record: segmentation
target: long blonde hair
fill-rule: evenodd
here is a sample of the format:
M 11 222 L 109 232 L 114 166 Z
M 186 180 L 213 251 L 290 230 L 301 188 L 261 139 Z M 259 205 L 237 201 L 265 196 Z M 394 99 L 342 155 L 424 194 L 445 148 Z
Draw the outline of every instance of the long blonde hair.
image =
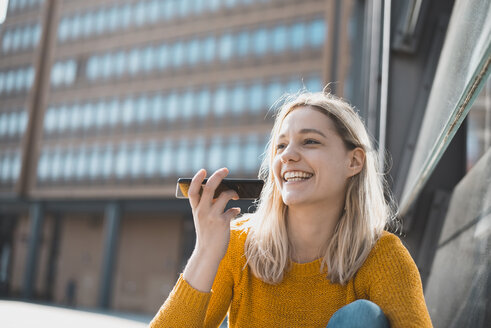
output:
M 287 206 L 283 203 L 280 192 L 275 185 L 272 164 L 275 153 L 275 145 L 282 123 L 286 116 L 296 108 L 306 106 L 316 109 L 327 115 L 333 122 L 346 147 L 352 149 L 359 147 L 365 151 L 365 162 L 362 171 L 349 179 L 345 200 L 345 209 L 335 228 L 335 230 L 323 256 L 321 269 L 327 265 L 327 277 L 331 282 L 344 284 L 351 279 L 362 265 L 386 225 L 393 217 L 391 207 L 385 198 L 383 177 L 378 171 L 378 159 L 362 120 L 348 103 L 328 93 L 321 92 L 317 93 L 304 92 L 286 98 L 277 113 L 265 155 L 260 168 L 259 177 L 266 181 L 257 205 L 257 210 L 245 224 L 250 229 L 245 244 L 245 255 L 252 272 L 263 281 L 273 284 L 281 282 L 291 263 L 291 246 L 288 239 L 286 223 L 286 212 Z

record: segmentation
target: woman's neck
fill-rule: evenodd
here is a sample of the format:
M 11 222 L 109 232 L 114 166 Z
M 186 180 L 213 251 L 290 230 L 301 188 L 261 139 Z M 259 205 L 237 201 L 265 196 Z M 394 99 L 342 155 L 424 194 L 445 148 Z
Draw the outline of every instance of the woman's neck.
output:
M 305 263 L 310 262 L 324 256 L 326 248 L 333 234 L 337 223 L 342 214 L 343 206 L 302 207 L 298 206 L 290 206 L 287 210 L 287 227 L 289 239 L 292 249 L 292 261 L 299 263 Z

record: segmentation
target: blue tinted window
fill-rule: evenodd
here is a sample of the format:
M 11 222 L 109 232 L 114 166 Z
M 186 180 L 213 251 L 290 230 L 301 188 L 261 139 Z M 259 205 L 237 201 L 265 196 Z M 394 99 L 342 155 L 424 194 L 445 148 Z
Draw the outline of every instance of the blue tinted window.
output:
M 193 7 L 194 13 L 199 14 L 204 10 L 204 4 L 206 0 L 194 0 L 193 5 Z
M 205 2 L 207 2 L 209 10 L 214 11 L 218 10 L 220 6 L 220 0 L 208 0 Z
M 133 177 L 137 176 L 141 174 L 143 170 L 143 158 L 140 144 L 136 144 L 130 152 L 130 172 Z
M 199 117 L 203 117 L 207 116 L 210 110 L 211 100 L 211 95 L 209 90 L 207 89 L 203 89 L 198 93 L 197 100 L 197 109 Z
M 182 96 L 182 101 L 181 105 L 182 109 L 181 108 L 183 118 L 188 119 L 193 115 L 193 110 L 194 106 L 193 101 L 193 93 L 191 90 L 187 90 Z
M 173 152 L 172 146 L 172 142 L 170 140 L 166 140 L 163 144 L 161 149 L 159 163 L 160 172 L 161 176 L 166 176 L 170 175 L 173 171 L 174 170 L 175 158 Z
M 114 56 L 114 64 L 113 62 L 114 68 L 114 73 L 118 76 L 120 76 L 124 74 L 126 70 L 126 64 L 127 66 L 126 60 L 126 56 L 125 52 L 121 51 L 118 51 Z
M 310 23 L 309 28 L 309 42 L 312 47 L 320 47 L 324 44 L 325 40 L 325 34 L 326 30 L 325 23 L 323 19 L 319 19 Z
M 287 44 L 289 41 L 287 35 L 287 29 L 285 26 L 281 25 L 275 28 L 272 32 L 272 47 L 273 51 L 277 53 L 285 51 Z
M 287 89 L 289 93 L 296 93 L 303 89 L 303 86 L 299 78 L 293 78 L 288 84 Z
M 151 47 L 146 47 L 143 51 L 143 67 L 146 72 L 147 70 L 147 72 L 152 70 L 154 66 L 155 56 L 155 52 L 153 48 Z
M 81 33 L 82 26 L 81 25 L 81 19 L 79 15 L 76 15 L 72 17 L 71 32 L 71 38 L 75 39 L 78 38 Z
M 146 17 L 145 6 L 145 2 L 140 2 L 136 3 L 134 8 L 135 22 L 137 26 L 143 25 L 145 22 Z
M 139 97 L 136 103 L 136 112 L 137 118 L 140 123 L 145 121 L 148 120 L 150 112 L 149 104 L 148 99 L 146 96 L 143 96 Z
M 177 118 L 179 109 L 179 98 L 176 92 L 171 92 L 169 95 L 167 102 L 167 114 L 166 116 L 169 121 L 173 121 Z
M 69 29 L 69 23 L 68 18 L 64 18 L 60 21 L 58 29 L 58 39 L 63 42 L 64 41 L 68 38 L 69 32 L 68 27 Z M 10 41 L 9 43 L 9 48 L 10 46 Z M 9 32 L 9 36 L 10 38 L 10 34 Z
M 232 42 L 233 40 L 231 35 L 228 33 L 223 35 L 220 39 L 219 52 L 219 56 L 220 60 L 229 60 L 232 55 L 232 49 L 233 51 Z
M 151 142 L 147 147 L 144 153 L 144 172 L 147 177 L 154 176 L 157 171 L 157 147 L 155 143 L 156 142 Z
M 258 156 L 260 152 L 258 148 L 258 139 L 256 135 L 249 135 L 246 141 L 245 148 L 243 152 L 243 165 L 246 172 L 252 172 L 256 170 L 258 166 L 259 162 Z
M 306 81 L 306 88 L 311 92 L 318 92 L 322 90 L 322 84 L 321 80 L 319 76 L 313 76 Z
M 191 154 L 191 171 L 194 173 L 203 168 L 206 166 L 205 159 L 206 152 L 205 145 L 205 141 L 203 137 L 198 137 L 197 139 L 196 137 Z
M 208 157 L 208 159 L 207 168 L 209 172 L 213 172 L 223 166 L 224 164 L 222 157 L 223 156 L 223 152 L 222 137 L 218 136 L 215 136 L 212 140 L 209 148 L 207 153 Z
M 190 11 L 191 7 L 191 0 L 181 0 L 177 2 L 178 8 L 178 14 L 183 17 L 188 15 Z
M 303 23 L 297 23 L 293 25 L 292 25 L 290 29 L 290 33 L 291 47 L 295 50 L 299 50 L 305 46 L 306 33 L 305 24 Z
M 132 98 L 127 98 L 122 105 L 122 122 L 126 125 L 128 125 L 132 123 L 135 119 L 135 108 L 134 103 Z
M 214 100 L 214 112 L 216 116 L 221 116 L 225 115 L 227 107 L 227 90 L 225 86 L 221 86 L 215 91 Z
M 156 95 L 152 98 L 151 111 L 151 116 L 152 120 L 157 121 L 161 119 L 162 119 L 165 107 L 162 96 L 160 95 Z
M 151 23 L 155 22 L 159 19 L 160 9 L 160 2 L 157 0 L 153 0 L 147 4 L 147 10 L 149 13 L 148 18 Z
M 120 22 L 121 13 L 118 7 L 113 7 L 107 11 L 108 17 L 108 26 L 109 30 L 114 31 L 118 29 L 121 23 Z
M 118 178 L 122 178 L 126 176 L 128 172 L 129 166 L 129 158 L 127 148 L 125 144 L 121 144 L 119 148 L 116 157 L 116 163 L 115 171 L 116 175 Z
M 263 87 L 261 83 L 256 83 L 251 86 L 250 91 L 249 97 L 250 101 L 250 109 L 253 111 L 260 111 L 264 106 L 264 94 Z
M 183 42 L 179 41 L 174 44 L 172 48 L 172 63 L 174 67 L 178 67 L 182 66 L 184 57 L 184 49 Z
M 240 140 L 238 136 L 234 135 L 229 138 L 227 148 L 225 164 L 232 174 L 236 171 L 239 170 L 242 159 L 241 153 Z
M 190 149 L 188 145 L 188 141 L 186 140 L 181 140 L 178 147 L 176 157 L 176 171 L 178 175 L 184 175 L 188 173 L 189 169 L 190 159 L 189 157 Z
M 283 93 L 283 89 L 282 84 L 278 81 L 274 81 L 269 84 L 267 91 L 267 106 L 270 107 L 277 102 Z
M 95 19 L 96 21 L 95 26 L 95 30 L 97 34 L 102 34 L 106 28 L 106 21 L 105 12 L 102 10 L 99 11 L 95 13 L 96 17 Z
M 205 62 L 210 62 L 214 60 L 215 56 L 215 41 L 214 37 L 210 36 L 203 40 L 203 57 Z
M 102 172 L 103 176 L 107 178 L 107 177 L 111 175 L 113 168 L 114 162 L 114 158 L 112 150 L 112 148 L 108 146 L 104 149 L 102 156 Z
M 165 1 L 163 6 L 161 6 L 162 13 L 161 16 L 168 20 L 173 18 L 175 14 L 175 2 L 170 0 L 166 0 L 168 1 Z
M 114 125 L 115 125 L 120 121 L 122 116 L 120 112 L 120 105 L 119 101 L 115 98 L 107 104 L 108 108 L 109 124 Z
M 188 48 L 187 52 L 188 58 L 188 62 L 192 65 L 196 64 L 199 60 L 200 52 L 200 42 L 196 39 L 192 39 L 188 44 Z
M 139 51 L 139 49 L 133 49 L 129 54 L 129 72 L 133 74 L 136 74 L 141 68 L 141 57 Z
M 268 37 L 267 30 L 263 28 L 260 29 L 254 32 L 253 37 L 253 50 L 256 55 L 262 55 L 266 53 L 268 49 Z
M 133 15 L 132 14 L 132 6 L 129 4 L 125 4 L 121 9 L 120 14 L 121 24 L 123 27 L 127 27 L 132 24 Z
M 160 46 L 157 51 L 157 61 L 159 69 L 163 69 L 167 67 L 169 63 L 169 50 L 167 46 L 168 45 L 163 44 L 165 45 Z
M 250 44 L 249 32 L 247 31 L 242 31 L 242 32 L 237 35 L 236 34 L 235 40 L 236 38 L 236 51 L 238 55 L 238 56 L 243 57 L 247 55 L 248 55 L 249 51 Z
M 230 105 L 232 110 L 235 114 L 239 114 L 244 111 L 247 101 L 246 91 L 243 85 L 236 85 L 233 89 L 231 93 Z

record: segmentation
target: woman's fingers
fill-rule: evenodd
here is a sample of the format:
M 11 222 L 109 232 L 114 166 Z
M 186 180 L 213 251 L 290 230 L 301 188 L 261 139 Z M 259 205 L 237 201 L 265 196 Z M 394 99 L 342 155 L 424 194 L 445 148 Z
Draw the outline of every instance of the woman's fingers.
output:
M 223 168 L 214 172 L 207 181 L 206 185 L 203 188 L 203 192 L 201 196 L 201 201 L 206 203 L 211 205 L 214 195 L 216 189 L 223 179 L 224 178 L 228 175 L 228 169 L 224 168 Z
M 188 195 L 191 207 L 193 209 L 197 207 L 200 201 L 201 196 L 200 195 L 200 191 L 202 184 L 203 181 L 206 176 L 206 170 L 202 169 L 195 174 L 195 175 L 192 180 L 188 191 Z
M 241 210 L 241 209 L 237 207 L 235 208 L 231 208 L 226 211 L 223 215 L 226 220 L 229 221 L 236 217 L 236 216 L 240 214 Z

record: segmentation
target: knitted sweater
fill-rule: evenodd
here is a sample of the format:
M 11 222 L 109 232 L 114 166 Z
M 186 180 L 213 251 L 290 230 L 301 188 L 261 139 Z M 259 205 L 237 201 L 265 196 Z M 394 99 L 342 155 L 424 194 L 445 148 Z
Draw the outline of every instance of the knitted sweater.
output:
M 244 245 L 247 234 L 239 229 L 231 231 L 230 241 L 227 252 L 220 264 L 211 292 L 201 292 L 193 288 L 180 276 L 174 288 L 152 321 L 149 327 L 218 327 L 228 312 L 229 316 L 229 327 L 325 327 L 333 314 L 342 307 L 358 299 L 367 299 L 379 305 L 389 320 L 392 328 L 403 327 L 433 327 L 425 302 L 418 270 L 409 253 L 396 235 L 384 232 L 355 276 L 345 285 L 331 283 L 326 277 L 326 271 L 321 272 L 321 260 L 303 264 L 293 263 L 280 284 L 271 285 L 255 277 L 246 263 L 244 252 Z

